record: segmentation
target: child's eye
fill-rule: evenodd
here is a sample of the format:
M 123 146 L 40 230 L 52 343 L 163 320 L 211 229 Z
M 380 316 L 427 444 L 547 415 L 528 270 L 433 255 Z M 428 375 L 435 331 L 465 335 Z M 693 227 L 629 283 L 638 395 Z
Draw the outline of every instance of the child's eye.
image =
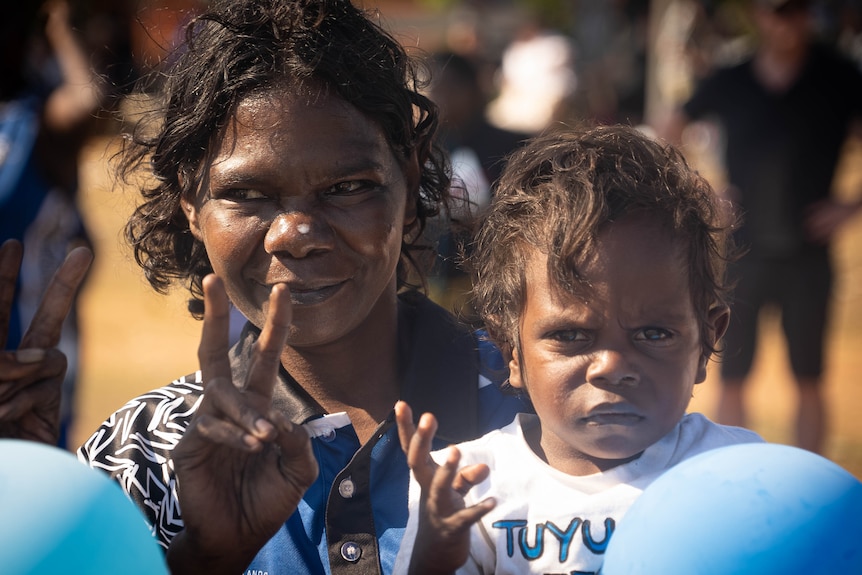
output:
M 567 342 L 586 341 L 588 338 L 586 333 L 578 329 L 571 329 L 569 330 L 562 330 L 556 331 L 550 334 L 551 339 L 562 342 Z
M 636 339 L 654 342 L 669 340 L 672 336 L 671 332 L 665 329 L 661 328 L 649 327 L 651 328 L 645 328 L 639 331 L 636 336 Z

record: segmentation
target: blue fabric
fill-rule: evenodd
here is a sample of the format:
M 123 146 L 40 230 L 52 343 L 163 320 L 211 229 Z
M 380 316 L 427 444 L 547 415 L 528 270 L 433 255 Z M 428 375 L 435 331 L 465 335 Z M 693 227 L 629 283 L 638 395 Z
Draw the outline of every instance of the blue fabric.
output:
M 279 532 L 265 546 L 246 570 L 246 575 L 297 575 L 306 574 L 323 575 L 329 573 L 327 544 L 324 528 L 327 499 L 336 477 L 361 447 L 353 428 L 348 426 L 338 429 L 333 440 L 318 437 L 311 440 L 321 470 L 317 481 L 307 492 L 297 511 Z M 371 494 L 374 523 L 383 573 L 391 573 L 408 518 L 408 500 L 409 471 L 398 438 L 397 429 L 393 424 L 374 446 L 371 455 Z M 516 413 L 530 410 L 519 397 L 502 393 L 499 389 L 502 359 L 494 346 L 480 340 L 482 375 L 497 375 L 493 385 L 487 385 L 479 390 L 479 422 L 481 434 L 505 426 L 513 420 Z M 436 440 L 434 449 L 445 447 L 445 443 Z
M 33 222 L 49 190 L 49 185 L 42 176 L 35 162 L 34 148 L 39 128 L 41 101 L 33 96 L 5 103 L 0 110 L 0 244 L 9 239 L 23 240 L 27 227 Z M 17 349 L 23 334 L 19 308 L 17 304 L 21 281 L 16 286 L 16 296 L 11 311 L 6 349 Z

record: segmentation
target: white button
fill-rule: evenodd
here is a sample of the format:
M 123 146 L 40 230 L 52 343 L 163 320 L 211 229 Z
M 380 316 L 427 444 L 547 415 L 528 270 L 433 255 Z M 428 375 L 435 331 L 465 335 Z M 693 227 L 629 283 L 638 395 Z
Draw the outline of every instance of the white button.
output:
M 350 477 L 344 479 L 340 482 L 338 487 L 338 491 L 341 496 L 346 499 L 352 498 L 354 494 L 355 490 L 355 484 Z
M 352 562 L 356 562 L 361 558 L 362 551 L 358 544 L 354 542 L 347 542 L 342 545 L 341 550 L 341 554 L 343 558 L 347 561 Z
M 322 433 L 319 437 L 323 442 L 332 442 L 336 437 L 336 432 L 334 428 L 329 428 Z

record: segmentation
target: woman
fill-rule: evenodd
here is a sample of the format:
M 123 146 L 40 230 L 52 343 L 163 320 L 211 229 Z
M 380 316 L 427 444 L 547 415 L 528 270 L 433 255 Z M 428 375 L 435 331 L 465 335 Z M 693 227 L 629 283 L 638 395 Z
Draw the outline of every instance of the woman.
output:
M 398 442 L 392 410 L 398 398 L 438 415 L 443 444 L 473 437 L 509 422 L 522 403 L 499 392 L 500 370 L 493 370 L 494 350 L 409 286 L 424 224 L 448 198 L 448 164 L 433 142 L 437 108 L 417 91 L 412 64 L 399 44 L 346 0 L 226 0 L 191 22 L 185 47 L 165 77 L 160 123 L 138 129 L 121 165 L 127 174 L 149 165 L 155 177 L 126 230 L 150 284 L 161 291 L 177 280 L 190 288 L 192 313 L 205 318 L 200 353 L 201 371 L 129 402 L 106 422 L 79 451 L 80 459 L 113 475 L 145 513 L 175 572 L 260 573 L 390 572 L 407 518 L 408 469 Z M 228 353 L 229 300 L 249 321 L 238 344 Z

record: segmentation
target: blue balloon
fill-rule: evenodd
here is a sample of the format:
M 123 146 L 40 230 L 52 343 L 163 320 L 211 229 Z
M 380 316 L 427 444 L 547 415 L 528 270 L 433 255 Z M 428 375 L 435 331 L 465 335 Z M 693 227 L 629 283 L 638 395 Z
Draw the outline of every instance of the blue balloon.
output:
M 720 448 L 700 454 L 675 466 L 647 487 L 619 522 L 607 549 L 601 575 L 706 575 L 862 574 L 862 483 L 838 465 L 818 455 L 798 448 L 778 444 L 754 443 Z
M 90 574 L 121 573 L 128 575 L 167 575 L 168 571 L 161 551 L 138 509 L 106 474 L 87 467 L 67 451 L 30 441 L 2 439 L 0 445 L 0 573 L 20 575 Z

